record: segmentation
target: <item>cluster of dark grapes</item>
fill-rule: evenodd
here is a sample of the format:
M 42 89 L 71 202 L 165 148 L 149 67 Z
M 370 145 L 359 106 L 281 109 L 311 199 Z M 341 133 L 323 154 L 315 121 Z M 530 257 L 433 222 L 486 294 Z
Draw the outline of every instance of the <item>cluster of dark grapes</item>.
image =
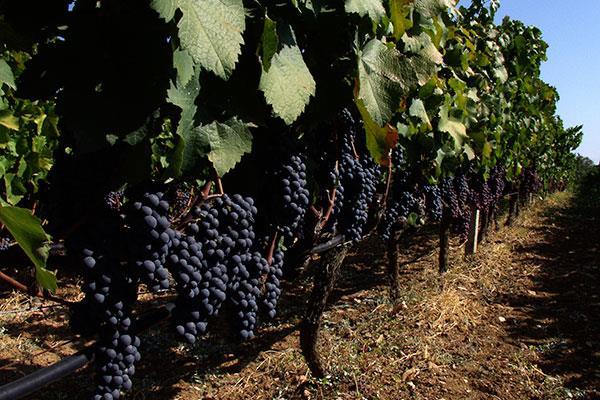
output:
M 171 210 L 171 215 L 175 217 L 176 216 L 180 216 L 185 213 L 190 205 L 192 198 L 192 192 L 188 189 L 181 185 L 177 187 L 172 195 L 171 200 L 172 205 Z
M 390 239 L 397 223 L 406 220 L 412 212 L 420 216 L 423 212 L 423 207 L 422 200 L 418 194 L 418 189 L 416 185 L 410 181 L 409 175 L 404 172 L 398 172 L 394 174 L 394 181 L 391 187 L 387 205 L 383 219 L 379 227 L 379 233 L 384 240 Z
M 497 208 L 498 203 L 503 198 L 506 182 L 506 178 L 505 169 L 498 165 L 491 169 L 489 183 L 490 189 L 492 193 L 493 199 L 493 203 L 492 207 Z
M 336 205 L 335 213 L 337 218 L 338 230 L 347 238 L 356 242 L 363 238 L 363 231 L 368 219 L 370 206 L 375 198 L 376 188 L 380 175 L 380 171 L 378 167 L 360 146 L 353 145 L 357 137 L 356 132 L 356 124 L 350 112 L 345 109 L 341 114 L 341 125 L 344 130 L 341 140 L 341 150 L 339 166 L 339 185 L 342 189 L 338 188 L 340 196 L 336 196 Z M 354 153 L 357 147 L 361 150 L 362 159 L 357 159 L 358 154 Z
M 12 240 L 8 237 L 1 237 L 0 240 L 0 252 L 3 252 L 7 250 L 11 247 L 12 243 Z
M 163 192 L 155 193 L 144 193 L 138 201 L 134 201 L 129 208 L 127 215 L 127 222 L 130 227 L 130 237 L 129 242 L 133 264 L 139 269 L 141 278 L 153 292 L 169 288 L 168 271 L 164 266 L 175 232 L 171 227 L 168 216 L 169 210 L 169 203 L 163 199 Z
M 258 252 L 254 252 L 250 260 L 245 264 L 240 267 L 239 278 L 233 286 L 231 290 L 231 301 L 236 311 L 237 322 L 236 324 L 239 332 L 240 338 L 244 340 L 254 337 L 254 332 L 257 322 L 258 302 L 261 295 L 261 277 L 270 273 L 270 267 L 266 259 Z M 267 290 L 270 289 L 267 282 Z
M 135 335 L 132 313 L 140 283 L 144 283 L 154 291 L 168 288 L 171 277 L 176 283 L 177 298 L 172 320 L 176 330 L 188 343 L 194 343 L 207 329 L 210 317 L 217 316 L 225 302 L 232 307 L 240 339 L 253 338 L 261 310 L 265 318 L 274 318 L 281 291 L 284 251 L 275 247 L 270 261 L 261 254 L 271 245 L 267 237 L 257 241 L 255 230 L 257 211 L 253 198 L 224 194 L 203 202 L 193 210 L 184 232 L 174 231 L 168 215 L 173 211 L 162 192 L 128 192 L 126 198 L 122 191 L 106 195 L 104 208 L 68 241 L 68 251 L 78 255 L 84 270 L 83 290 L 85 297 L 73 310 L 72 324 L 75 329 L 88 334 L 99 333 L 96 361 L 96 399 L 118 399 L 123 391 L 131 388 L 140 341 Z M 278 175 L 282 184 L 283 218 L 278 226 L 284 236 L 291 237 L 298 230 L 308 206 L 305 165 L 301 157 L 293 155 Z M 374 185 L 366 190 L 375 191 Z
M 289 241 L 300 233 L 306 212 L 309 206 L 309 193 L 307 189 L 306 170 L 306 166 L 303 157 L 298 154 L 293 154 L 285 161 L 280 165 L 274 176 L 277 189 L 273 191 L 275 209 L 278 210 L 275 214 L 277 228 Z
M 202 203 L 193 213 L 196 219 L 189 225 L 186 235 L 178 234 L 174 240 L 174 247 L 168 263 L 177 283 L 178 297 L 174 317 L 175 329 L 190 343 L 194 343 L 198 336 L 206 332 L 209 318 L 217 315 L 223 304 L 227 301 L 232 304 L 238 319 L 237 324 L 241 339 L 253 338 L 258 306 L 257 301 L 261 294 L 261 276 L 269 272 L 269 265 L 256 249 L 256 245 L 254 227 L 257 211 L 252 198 L 236 195 L 230 196 L 225 194 L 211 201 Z
M 124 200 L 124 190 L 119 190 L 117 191 L 111 191 L 107 193 L 104 197 L 104 202 L 107 209 L 113 211 L 118 211 L 120 210 Z
M 111 331 L 108 335 L 101 335 L 100 344 L 96 353 L 97 377 L 97 383 L 96 392 L 92 399 L 97 400 L 106 400 L 119 399 L 121 394 L 121 390 L 130 390 L 132 386 L 131 376 L 135 373 L 135 363 L 140 360 L 140 354 L 138 350 L 140 344 L 140 340 L 137 336 L 130 334 L 128 329 L 116 329 Z
M 441 183 L 440 188 L 444 209 L 451 221 L 453 230 L 462 238 L 464 239 L 468 233 L 472 211 L 470 206 L 471 192 L 468 179 L 466 174 L 460 174 L 456 176 L 444 178 Z
M 455 179 L 454 177 L 447 177 L 442 180 L 440 186 L 441 196 L 444 209 L 442 210 L 446 212 L 450 219 L 455 220 L 459 220 L 461 213 L 461 208 L 459 200 L 454 183 Z
M 273 258 L 270 265 L 268 266 L 267 279 L 265 285 L 265 295 L 262 304 L 264 311 L 269 318 L 273 318 L 276 313 L 277 302 L 281 293 L 280 280 L 283 274 L 284 252 L 278 249 L 274 251 Z
M 474 175 L 471 180 L 471 194 L 472 192 L 471 200 L 473 207 L 480 210 L 486 210 L 492 205 L 494 201 L 494 197 L 491 189 L 489 184 L 489 180 L 485 180 L 479 175 Z
M 440 221 L 442 217 L 443 207 L 442 192 L 439 186 L 426 184 L 422 186 L 422 191 L 425 198 L 426 206 L 425 206 L 428 218 L 433 221 Z
M 178 233 L 173 240 L 173 247 L 166 264 L 175 279 L 178 296 L 176 302 L 176 307 L 173 313 L 176 331 L 185 338 L 188 343 L 194 343 L 198 335 L 206 331 L 208 317 L 214 314 L 215 298 L 220 302 L 224 300 L 226 287 L 221 278 L 224 272 L 220 267 L 211 272 L 204 260 L 202 245 L 195 240 L 193 236 L 184 236 Z
M 543 185 L 538 175 L 536 170 L 532 168 L 524 168 L 522 172 L 520 177 L 519 194 L 522 199 L 526 199 L 530 195 L 538 192 L 542 189 Z
M 71 322 L 74 328 L 83 333 L 100 332 L 99 345 L 96 356 L 96 378 L 97 384 L 94 399 L 119 399 L 121 390 L 131 389 L 131 378 L 135 371 L 134 363 L 139 360 L 139 340 L 133 333 L 132 307 L 137 298 L 138 279 L 136 274 L 129 268 L 128 264 L 120 261 L 121 255 L 126 253 L 122 246 L 125 242 L 121 222 L 114 214 L 105 214 L 103 219 L 95 221 L 93 230 L 83 232 L 67 244 L 69 248 L 76 251 L 84 268 L 84 282 L 82 287 L 85 297 L 75 308 Z
M 398 147 L 392 151 L 392 155 L 391 160 L 394 167 L 393 175 L 385 212 L 383 219 L 379 227 L 379 233 L 384 240 L 389 240 L 397 223 L 407 218 L 412 212 L 421 213 L 422 209 L 422 205 L 418 193 L 417 186 L 414 182 L 414 178 L 406 167 L 403 154 L 402 149 Z

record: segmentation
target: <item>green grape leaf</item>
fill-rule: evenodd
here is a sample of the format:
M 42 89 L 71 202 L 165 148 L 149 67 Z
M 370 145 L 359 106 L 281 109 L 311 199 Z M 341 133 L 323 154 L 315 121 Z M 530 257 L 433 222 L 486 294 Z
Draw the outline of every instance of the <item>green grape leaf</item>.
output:
M 457 1 L 453 0 L 415 0 L 414 7 L 420 14 L 427 18 L 432 18 L 443 12 L 448 10 L 454 7 Z
M 158 12 L 160 16 L 168 22 L 174 18 L 176 11 L 178 7 L 178 0 L 152 0 L 151 4 L 152 8 Z
M 431 130 L 431 123 L 425 108 L 423 101 L 419 99 L 413 99 L 413 100 L 409 109 L 409 114 L 412 116 L 417 118 L 423 123 Z
M 430 37 L 427 33 L 423 32 L 418 36 L 413 36 L 411 37 L 405 34 L 402 38 L 402 41 L 405 43 L 407 50 L 414 54 L 418 54 L 434 63 L 434 64 L 439 65 L 443 64 L 444 59 L 442 54 L 438 51 Z
M 375 21 L 379 21 L 385 14 L 385 9 L 382 4 L 381 0 L 345 0 L 345 9 L 346 13 L 354 13 L 358 14 L 363 17 L 368 15 L 371 20 Z
M 43 229 L 40 219 L 33 215 L 30 210 L 22 208 L 9 206 L 0 207 L 0 222 L 4 224 L 8 230 L 28 257 L 34 264 L 36 271 L 36 279 L 40 286 L 53 292 L 57 290 L 57 284 L 56 277 L 54 273 L 46 269 L 46 264 L 49 253 L 49 245 L 50 237 Z
M 390 149 L 394 148 L 397 144 L 399 137 L 398 131 L 394 128 L 390 126 L 384 127 L 379 126 L 371 117 L 362 100 L 358 99 L 355 99 L 356 104 L 362 118 L 363 124 L 365 129 L 367 149 L 375 161 L 382 165 L 387 165 L 388 161 L 388 156 Z
M 277 33 L 277 26 L 276 22 L 265 16 L 263 31 L 261 39 L 262 61 L 264 69 L 268 71 L 270 67 L 272 58 L 276 53 L 279 45 L 279 39 Z
M 207 142 L 209 149 L 208 158 L 212 163 L 218 175 L 223 176 L 233 168 L 241 159 L 243 155 L 250 152 L 252 148 L 252 136 L 246 124 L 236 118 L 232 118 L 224 123 L 216 122 L 195 128 L 194 133 L 201 136 L 201 140 Z
M 3 110 L 1 111 L 0 112 L 0 125 L 12 130 L 19 130 L 20 125 L 19 120 L 19 118 L 18 118 L 12 114 L 9 110 Z
M 263 69 L 260 81 L 259 88 L 264 94 L 267 103 L 271 105 L 275 114 L 284 120 L 287 125 L 291 124 L 301 115 L 309 101 L 311 96 L 315 96 L 316 84 L 311 74 L 302 57 L 299 47 L 295 45 L 291 46 L 286 45 L 277 53 L 272 57 L 270 67 L 267 72 Z
M 500 83 L 505 83 L 508 79 L 508 72 L 504 65 L 501 65 L 493 69 L 493 71 L 494 77 L 500 81 Z
M 389 122 L 395 112 L 400 108 L 400 104 L 412 89 L 427 82 L 435 71 L 436 67 L 433 62 L 418 55 L 411 57 L 406 57 L 392 46 L 388 46 L 377 39 L 373 39 L 366 44 L 359 55 L 358 75 L 359 89 L 358 98 L 363 101 L 366 108 L 373 119 L 380 127 Z
M 439 131 L 444 132 L 450 134 L 454 141 L 455 150 L 459 151 L 464 145 L 465 139 L 468 138 L 465 125 L 457 119 L 453 118 L 448 115 L 449 110 L 447 105 L 443 105 L 440 109 L 439 115 L 440 119 L 438 123 L 438 127 Z
M 191 138 L 191 133 L 194 127 L 194 119 L 197 109 L 195 101 L 200 91 L 199 72 L 200 68 L 196 68 L 193 76 L 185 86 L 179 82 L 175 83 L 171 82 L 171 87 L 167 90 L 167 101 L 181 109 L 181 113 L 177 127 L 176 132 L 180 139 L 177 145 L 169 168 L 172 174 L 176 176 L 180 176 L 184 169 L 184 164 L 194 166 L 197 160 L 191 158 L 189 149 Z M 200 158 L 206 155 L 204 153 L 199 153 Z
M 178 49 L 173 54 L 173 64 L 177 71 L 177 80 L 179 84 L 185 86 L 194 75 L 194 62 L 192 58 L 187 51 Z
M 23 193 L 27 193 L 27 190 L 20 190 L 19 180 L 17 175 L 13 173 L 4 173 L 3 179 L 5 186 L 5 194 L 7 203 L 11 205 L 17 205 L 24 197 Z M 24 165 L 25 163 L 20 164 Z
M 405 32 L 413 26 L 413 23 L 410 17 L 411 9 L 410 5 L 412 0 L 389 0 L 390 14 L 390 19 L 393 25 L 394 30 L 393 33 L 395 39 L 398 40 L 405 34 Z
M 6 61 L 2 59 L 0 59 L 0 83 L 4 83 L 6 84 L 13 89 L 16 89 L 16 86 L 14 76 L 10 67 Z
M 178 23 L 180 43 L 183 50 L 186 50 L 195 62 L 223 79 L 228 78 L 233 71 L 237 62 L 243 40 L 242 34 L 245 29 L 245 12 L 242 0 L 153 0 L 152 6 L 164 20 L 169 21 L 174 18 L 176 9 L 181 10 L 182 16 Z
M 394 48 L 389 47 L 377 39 L 373 39 L 366 44 L 359 56 L 359 91 L 358 98 L 363 101 L 365 107 L 369 114 L 378 125 L 382 126 L 390 120 L 394 112 L 399 109 L 402 96 L 407 94 L 410 87 L 416 84 L 413 74 L 403 70 L 403 56 Z

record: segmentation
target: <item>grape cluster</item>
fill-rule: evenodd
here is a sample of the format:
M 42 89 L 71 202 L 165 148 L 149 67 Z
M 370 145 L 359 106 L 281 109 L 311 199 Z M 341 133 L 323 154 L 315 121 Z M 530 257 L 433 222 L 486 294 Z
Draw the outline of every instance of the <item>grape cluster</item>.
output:
M 188 342 L 193 343 L 199 335 L 206 331 L 209 317 L 216 315 L 228 297 L 233 304 L 245 309 L 248 305 L 246 297 L 255 296 L 258 283 L 257 271 L 261 271 L 255 262 L 253 248 L 255 236 L 254 226 L 257 210 L 251 197 L 244 198 L 240 195 L 229 196 L 225 194 L 210 202 L 203 203 L 193 212 L 196 220 L 188 226 L 188 235 L 178 235 L 174 241 L 175 247 L 169 259 L 169 267 L 174 273 L 178 291 L 177 307 L 174 317 L 176 329 Z M 244 327 L 245 333 L 239 335 L 250 337 L 248 327 Z M 253 310 L 243 310 L 244 316 Z
M 452 220 L 456 220 L 460 218 L 461 213 L 461 209 L 459 199 L 455 188 L 454 181 L 454 177 L 447 177 L 442 180 L 440 187 L 443 205 L 449 216 Z
M 348 110 L 344 110 L 341 115 L 342 125 L 346 130 L 341 141 L 341 152 L 339 166 L 340 185 L 342 189 L 338 189 L 340 197 L 336 195 L 335 213 L 337 217 L 339 231 L 349 239 L 356 242 L 362 239 L 364 227 L 368 221 L 369 208 L 375 197 L 376 187 L 380 174 L 380 170 L 364 151 L 362 152 L 363 158 L 358 160 L 353 144 L 356 138 L 356 123 Z
M 111 335 L 107 338 L 104 334 L 96 354 L 96 368 L 97 380 L 96 392 L 92 399 L 96 400 L 108 400 L 119 399 L 121 394 L 121 390 L 130 390 L 132 386 L 131 378 L 135 372 L 135 363 L 141 359 L 138 349 L 140 345 L 140 340 L 137 336 L 130 334 L 128 329 L 123 330 L 113 330 Z
M 201 243 L 196 242 L 193 236 L 184 236 L 178 233 L 173 240 L 173 248 L 166 265 L 175 278 L 178 295 L 174 312 L 175 330 L 190 343 L 194 343 L 197 336 L 206 331 L 208 317 L 213 315 L 216 304 L 224 300 L 226 287 L 222 279 L 224 268 L 216 268 L 212 272 L 204 260 Z
M 380 227 L 379 233 L 384 240 L 389 240 L 393 232 L 395 224 L 400 220 L 408 217 L 411 212 L 419 212 L 420 208 L 420 204 L 419 200 L 415 195 L 415 191 L 408 188 L 404 190 L 400 190 L 391 197 L 388 201 L 388 205 L 385 212 L 384 218 Z
M 493 197 L 493 206 L 496 207 L 498 203 L 501 199 L 504 193 L 506 182 L 506 177 L 505 170 L 501 167 L 497 165 L 492 170 L 490 174 L 489 184 Z
M 399 146 L 392 151 L 392 164 L 394 167 L 393 175 L 384 216 L 379 228 L 379 233 L 384 240 L 389 240 L 398 221 L 405 219 L 413 212 L 420 213 L 422 208 L 418 193 L 417 187 L 414 183 L 414 178 L 406 167 L 403 151 Z
M 307 189 L 306 170 L 306 166 L 302 156 L 297 154 L 293 154 L 285 161 L 275 173 L 275 180 L 277 190 L 273 191 L 274 197 L 275 215 L 277 227 L 288 240 L 297 236 L 301 229 L 309 203 L 309 193 Z
M 448 177 L 442 180 L 440 187 L 443 205 L 451 222 L 453 230 L 463 239 L 465 239 L 469 229 L 472 211 L 470 206 L 471 202 L 472 193 L 467 176 L 464 174 L 460 174 L 454 177 Z
M 0 252 L 2 252 L 8 250 L 11 246 L 12 242 L 10 238 L 8 237 L 1 237 L 0 240 Z
M 144 193 L 139 200 L 132 203 L 127 215 L 127 221 L 130 227 L 130 248 L 133 264 L 138 267 L 140 275 L 151 290 L 156 291 L 169 288 L 168 270 L 164 267 L 175 232 L 171 227 L 168 216 L 169 208 L 168 202 L 163 199 L 163 192 Z
M 104 197 L 104 202 L 105 206 L 108 210 L 115 211 L 119 211 L 123 203 L 124 193 L 123 189 L 118 191 L 112 191 L 107 193 Z
M 269 318 L 273 318 L 276 314 L 276 309 L 278 300 L 281 293 L 280 280 L 283 274 L 284 254 L 282 250 L 278 249 L 274 251 L 271 263 L 268 267 L 267 279 L 265 285 L 265 295 L 262 301 L 262 306 L 266 314 Z
M 471 194 L 472 192 L 471 200 L 473 207 L 480 210 L 486 210 L 492 205 L 494 201 L 494 197 L 491 189 L 489 185 L 489 180 L 484 180 L 480 175 L 475 175 L 471 180 Z
M 236 323 L 241 340 L 253 338 L 257 321 L 258 301 L 261 295 L 261 291 L 260 287 L 261 281 L 261 275 L 270 273 L 270 267 L 266 259 L 258 252 L 254 252 L 251 258 L 245 265 L 241 265 L 239 275 L 239 279 L 233 286 L 230 291 L 231 295 L 230 299 L 236 310 L 236 315 L 237 319 Z
M 191 203 L 192 195 L 191 191 L 182 186 L 178 186 L 175 190 L 172 196 L 172 201 L 171 216 L 179 216 L 186 212 Z
M 536 170 L 531 168 L 524 168 L 522 172 L 520 177 L 519 194 L 522 199 L 526 198 L 531 194 L 539 192 L 543 186 L 541 181 L 538 175 Z
M 442 192 L 439 186 L 426 184 L 428 185 L 423 185 L 422 190 L 425 197 L 426 206 L 427 214 L 428 218 L 434 221 L 440 221 L 442 217 L 443 207 L 442 196 Z
M 122 255 L 126 253 L 122 245 L 125 243 L 121 222 L 113 215 L 105 215 L 102 219 L 96 220 L 94 224 L 89 224 L 95 228 L 81 232 L 75 239 L 66 243 L 68 248 L 78 253 L 83 267 L 84 276 L 83 291 L 86 297 L 75 308 L 71 323 L 74 328 L 83 333 L 100 332 L 99 346 L 96 356 L 96 379 L 97 383 L 95 399 L 119 399 L 121 390 L 131 389 L 131 378 L 135 371 L 134 363 L 141 357 L 138 352 L 139 340 L 132 335 L 132 308 L 137 298 L 138 278 L 127 263 L 121 262 Z

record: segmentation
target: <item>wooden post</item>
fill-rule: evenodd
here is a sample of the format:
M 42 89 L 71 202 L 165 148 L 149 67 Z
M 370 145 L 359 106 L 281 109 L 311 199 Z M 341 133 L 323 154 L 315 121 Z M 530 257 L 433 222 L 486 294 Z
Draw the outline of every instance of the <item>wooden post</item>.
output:
M 471 221 L 468 239 L 465 248 L 465 255 L 475 254 L 477 251 L 479 230 L 480 210 L 476 209 L 471 214 Z
M 322 379 L 326 374 L 317 346 L 323 313 L 330 295 L 334 288 L 340 273 L 341 267 L 350 247 L 343 245 L 327 251 L 322 257 L 319 265 L 315 272 L 313 289 L 308 304 L 305 317 L 300 326 L 300 347 L 310 370 L 314 377 Z
M 478 242 L 480 243 L 486 240 L 487 235 L 488 233 L 490 221 L 490 209 L 489 209 L 482 211 L 480 215 L 481 222 L 480 226 L 482 227 L 480 229 Z

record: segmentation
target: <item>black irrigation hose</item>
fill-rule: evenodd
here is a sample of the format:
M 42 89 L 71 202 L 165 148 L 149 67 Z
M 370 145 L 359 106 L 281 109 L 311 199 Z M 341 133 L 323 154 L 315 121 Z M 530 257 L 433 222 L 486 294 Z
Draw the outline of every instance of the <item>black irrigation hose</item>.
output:
M 96 343 L 94 343 L 74 355 L 67 357 L 56 363 L 36 371 L 17 380 L 4 385 L 0 387 L 0 400 L 15 400 L 20 399 L 37 391 L 44 387 L 69 375 L 93 361 Z M 174 305 L 170 303 L 165 306 L 151 310 L 140 316 L 137 322 L 137 330 L 141 332 L 166 319 L 171 315 Z
M 345 241 L 345 239 L 344 235 L 338 235 L 336 236 L 330 240 L 322 244 L 316 246 L 311 249 L 307 252 L 308 255 L 313 254 L 317 254 L 322 253 L 333 248 L 337 246 Z

